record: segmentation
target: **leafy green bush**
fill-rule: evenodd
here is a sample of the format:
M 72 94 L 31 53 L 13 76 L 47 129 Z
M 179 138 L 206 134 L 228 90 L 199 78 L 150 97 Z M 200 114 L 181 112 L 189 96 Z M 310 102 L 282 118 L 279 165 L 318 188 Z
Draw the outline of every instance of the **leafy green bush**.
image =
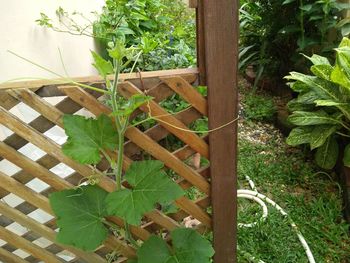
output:
M 243 106 L 245 118 L 250 120 L 265 121 L 272 121 L 275 114 L 276 113 L 276 109 L 273 100 L 270 98 L 252 93 L 248 93 L 244 98 L 243 100 L 244 108 Z
M 285 78 L 293 81 L 290 86 L 294 91 L 299 93 L 298 98 L 289 102 L 289 107 L 292 112 L 288 120 L 297 127 L 292 130 L 286 142 L 293 146 L 301 144 L 309 144 L 311 149 L 316 151 L 315 158 L 318 165 L 325 169 L 330 169 L 334 167 L 338 158 L 340 148 L 338 144 L 341 140 L 349 141 L 350 133 L 350 39 L 344 38 L 339 46 L 336 50 L 336 61 L 334 67 L 330 64 L 327 58 L 317 55 L 313 55 L 310 59 L 313 64 L 311 68 L 312 75 L 307 75 L 296 72 L 292 72 Z M 350 144 L 345 147 L 343 162 L 346 166 L 350 166 Z
M 108 59 L 107 49 L 111 42 L 122 41 L 128 47 L 134 47 L 139 55 L 131 55 L 127 57 L 131 64 L 123 70 L 131 70 L 130 65 L 137 60 L 137 67 L 144 71 L 177 68 L 184 68 L 196 65 L 196 37 L 194 12 L 185 5 L 182 0 L 107 0 L 101 14 L 96 14 L 97 19 L 93 21 L 86 20 L 84 15 L 78 12 L 68 13 L 60 7 L 56 12 L 60 23 L 57 27 L 53 20 L 46 15 L 42 13 L 41 18 L 37 20 L 39 25 L 50 28 L 56 31 L 69 33 L 76 35 L 87 35 L 95 38 L 102 54 L 105 59 Z M 84 25 L 77 23 L 83 17 L 88 23 Z
M 331 50 L 340 42 L 342 35 L 347 35 L 349 32 L 349 20 L 341 20 L 340 11 L 350 8 L 349 4 L 340 3 L 336 0 L 322 0 L 318 1 L 310 0 L 287 0 L 283 1 L 279 0 L 241 0 L 240 17 L 240 44 L 242 48 L 252 46 L 247 53 L 246 58 L 253 54 L 249 63 L 255 66 L 257 74 L 257 82 L 262 75 L 278 78 L 285 75 L 293 69 L 304 72 L 306 72 L 305 63 L 305 59 L 298 54 L 301 52 L 310 55 L 314 53 L 318 53 L 328 57 L 332 55 Z

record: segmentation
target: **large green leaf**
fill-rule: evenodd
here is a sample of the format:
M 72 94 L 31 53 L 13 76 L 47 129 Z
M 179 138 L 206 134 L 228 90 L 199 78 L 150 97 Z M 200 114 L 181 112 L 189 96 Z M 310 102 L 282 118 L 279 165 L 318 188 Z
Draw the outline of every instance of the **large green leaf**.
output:
M 340 95 L 339 87 L 333 83 L 324 79 L 319 78 L 315 76 L 311 76 L 296 72 L 290 72 L 290 75 L 284 78 L 291 80 L 294 80 L 302 82 L 319 95 L 319 99 L 324 99 L 333 100 L 337 102 L 341 102 L 342 98 L 341 93 Z
M 295 81 L 297 82 L 292 82 L 288 83 L 292 90 L 296 92 L 306 92 L 310 90 L 310 86 L 308 85 L 307 85 L 301 81 Z
M 298 111 L 313 111 L 315 109 L 315 105 L 313 104 L 306 104 L 298 102 L 298 100 L 297 99 L 293 99 L 287 103 L 288 110 L 291 112 Z
M 119 216 L 126 220 L 130 224 L 135 225 L 139 225 L 144 214 L 153 210 L 157 203 L 167 203 L 171 202 L 184 194 L 183 190 L 174 182 L 170 179 L 162 169 L 164 164 L 159 161 L 155 161 L 151 161 L 133 162 L 132 164 L 125 174 L 125 178 L 132 187 L 134 189 L 123 189 L 109 194 L 106 200 L 107 209 L 109 214 Z
M 336 125 L 319 125 L 314 127 L 311 133 L 310 140 L 310 146 L 312 150 L 317 148 L 321 146 L 326 142 L 327 138 L 333 134 L 338 128 L 338 126 Z
M 310 60 L 313 64 L 314 65 L 329 65 L 330 67 L 330 63 L 329 60 L 325 57 L 315 54 L 314 54 L 310 57 L 304 54 L 303 55 L 303 56 Z
M 317 149 L 316 153 L 315 158 L 317 165 L 324 169 L 332 169 L 335 165 L 337 161 L 339 152 L 339 147 L 337 142 L 333 135 L 326 140 L 326 141 L 322 146 Z
M 138 257 L 138 261 L 128 261 L 128 263 L 134 262 L 141 263 L 211 263 L 211 258 L 214 254 L 214 251 L 209 241 L 198 234 L 195 230 L 186 228 L 188 229 L 177 229 L 171 232 L 172 241 L 173 245 L 173 249 L 171 250 L 163 239 L 157 236 L 153 236 L 148 239 L 137 252 Z
M 68 136 L 68 140 L 63 146 L 63 150 L 64 154 L 81 163 L 86 164 L 96 164 L 101 160 L 100 151 L 103 150 L 114 150 L 117 146 L 117 131 L 110 118 L 105 115 L 101 115 L 96 119 L 90 118 L 86 119 L 84 116 L 70 115 L 65 115 L 63 119 L 64 127 L 65 131 Z
M 349 78 L 342 69 L 339 65 L 336 65 L 333 70 L 331 74 L 331 81 L 340 85 L 348 89 L 350 89 L 350 80 Z
M 107 61 L 95 52 L 93 51 L 91 51 L 94 61 L 93 65 L 97 70 L 102 77 L 105 78 L 108 74 L 112 74 L 113 72 L 113 66 L 110 61 Z
M 300 94 L 297 99 L 298 104 L 299 103 L 306 104 L 314 104 L 315 102 L 315 100 L 319 99 L 319 97 L 317 93 L 315 91 L 311 90 L 303 94 Z
M 289 135 L 286 141 L 288 145 L 295 146 L 302 144 L 309 143 L 311 138 L 311 133 L 313 129 L 313 127 L 309 126 L 306 126 L 302 127 L 297 127 L 292 130 Z
M 315 100 L 316 106 L 325 106 L 329 107 L 336 106 L 345 106 L 348 104 L 346 103 L 335 102 L 331 100 Z
M 293 124 L 303 126 L 311 125 L 328 124 L 339 124 L 339 120 L 332 116 L 327 114 L 325 111 L 321 110 L 320 111 L 312 112 L 300 111 L 296 111 L 291 115 L 289 116 L 288 120 Z
M 345 147 L 344 152 L 343 162 L 345 166 L 350 167 L 350 144 L 349 144 Z
M 83 186 L 76 189 L 65 190 L 51 194 L 49 198 L 52 209 L 57 218 L 57 223 L 59 230 L 57 237 L 57 241 L 63 244 L 76 247 L 86 251 L 92 251 L 102 244 L 107 237 L 108 230 L 103 224 L 103 219 L 106 214 L 105 212 L 104 201 L 107 195 L 107 192 L 97 186 L 87 185 L 89 186 Z
M 327 80 L 331 80 L 331 76 L 333 69 L 333 67 L 329 65 L 315 65 L 311 67 L 311 72 L 316 76 L 323 79 Z

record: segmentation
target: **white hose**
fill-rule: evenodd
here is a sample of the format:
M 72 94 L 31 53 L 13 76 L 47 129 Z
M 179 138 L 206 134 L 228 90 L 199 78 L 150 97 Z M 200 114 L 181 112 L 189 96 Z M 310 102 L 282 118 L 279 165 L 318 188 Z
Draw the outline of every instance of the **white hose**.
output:
M 268 215 L 268 210 L 266 204 L 267 203 L 274 207 L 276 209 L 284 216 L 288 218 L 291 226 L 297 235 L 299 240 L 303 247 L 310 263 L 315 263 L 315 260 L 311 251 L 305 239 L 301 233 L 297 226 L 291 219 L 287 213 L 276 203 L 265 195 L 259 193 L 255 187 L 254 182 L 248 177 L 246 177 L 247 181 L 248 181 L 250 186 L 253 190 L 238 189 L 237 194 L 237 198 L 243 198 L 248 199 L 256 202 L 262 207 L 263 213 L 262 218 L 261 216 L 260 221 L 265 221 Z M 241 223 L 238 224 L 238 227 L 253 227 L 259 223 L 257 222 L 247 224 Z M 258 263 L 266 263 L 259 259 Z

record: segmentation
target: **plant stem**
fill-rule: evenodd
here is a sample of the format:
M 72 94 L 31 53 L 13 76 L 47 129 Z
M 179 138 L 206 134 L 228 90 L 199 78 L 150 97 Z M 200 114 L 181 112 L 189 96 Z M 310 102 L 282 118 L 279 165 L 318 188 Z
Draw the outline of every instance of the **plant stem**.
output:
M 116 180 L 116 190 L 120 190 L 121 188 L 122 167 L 123 161 L 124 140 L 124 132 L 122 131 L 118 131 L 118 154 L 116 168 L 114 169 Z
M 126 233 L 125 231 L 126 235 L 125 236 L 126 240 L 128 240 L 135 248 L 139 248 L 139 245 L 133 237 L 132 237 L 130 229 L 130 225 L 126 222 L 125 223 L 125 229 Z

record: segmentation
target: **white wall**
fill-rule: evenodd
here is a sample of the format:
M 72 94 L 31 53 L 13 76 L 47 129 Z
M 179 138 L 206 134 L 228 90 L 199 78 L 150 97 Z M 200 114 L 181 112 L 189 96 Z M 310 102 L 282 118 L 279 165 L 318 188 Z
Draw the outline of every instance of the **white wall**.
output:
M 90 49 L 94 49 L 93 39 L 82 36 L 73 36 L 66 34 L 54 32 L 49 29 L 45 29 L 37 25 L 35 21 L 40 17 L 40 12 L 45 13 L 51 17 L 55 17 L 55 10 L 60 6 L 69 11 L 77 11 L 89 15 L 91 11 L 100 11 L 105 0 L 0 0 L 0 82 L 6 81 L 10 79 L 22 77 L 41 77 L 54 78 L 56 77 L 8 53 L 7 50 L 10 50 L 34 61 L 41 65 L 48 67 L 54 71 L 63 74 L 63 71 L 59 57 L 58 48 L 60 48 L 69 76 L 73 77 L 78 76 L 86 76 L 96 74 L 91 65 Z

